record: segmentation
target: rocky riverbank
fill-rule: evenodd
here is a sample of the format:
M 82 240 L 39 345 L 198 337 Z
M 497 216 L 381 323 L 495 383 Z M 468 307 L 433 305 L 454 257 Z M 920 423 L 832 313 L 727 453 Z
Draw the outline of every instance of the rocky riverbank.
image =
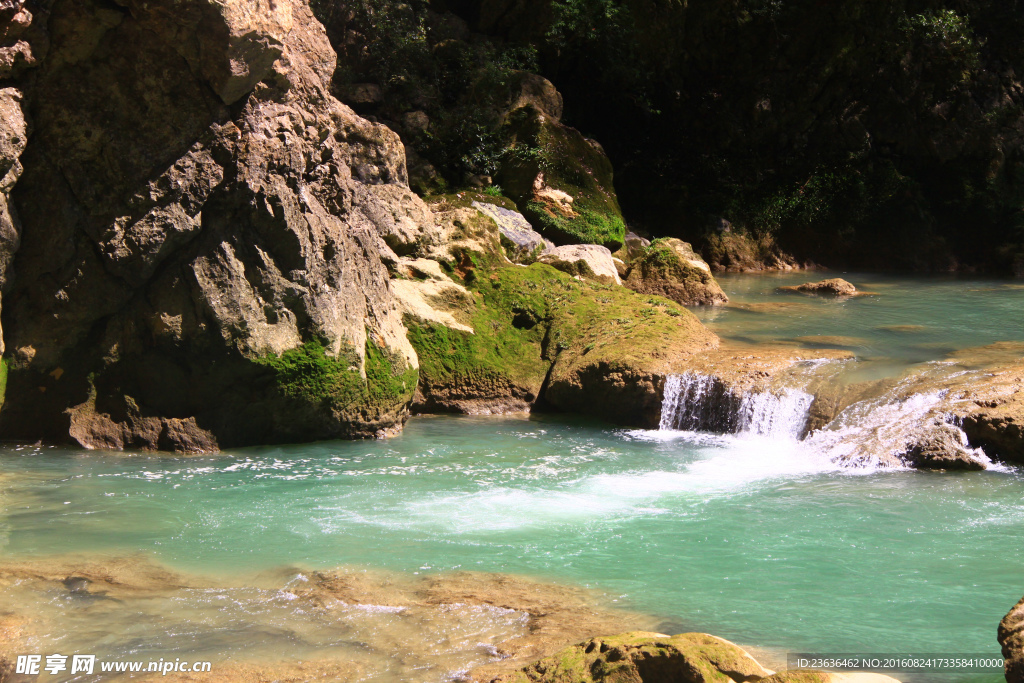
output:
M 153 562 L 136 558 L 55 557 L 40 561 L 0 564 L 0 593 L 27 608 L 0 613 L 0 683 L 17 683 L 23 678 L 12 671 L 15 655 L 67 642 L 69 622 L 52 609 L 32 607 L 45 596 L 60 596 L 77 604 L 74 619 L 106 620 L 127 609 L 146 619 L 155 605 L 177 605 L 162 617 L 173 622 L 200 608 L 203 593 L 232 595 L 245 618 L 256 627 L 288 622 L 301 642 L 316 642 L 313 628 L 347 629 L 348 637 L 362 639 L 360 653 L 310 652 L 298 662 L 270 653 L 262 658 L 216 660 L 212 673 L 221 681 L 357 681 L 369 675 L 411 676 L 415 671 L 442 674 L 445 666 L 469 664 L 458 680 L 492 683 L 609 683 L 613 681 L 708 683 L 744 682 L 785 683 L 888 683 L 895 679 L 868 675 L 839 676 L 822 672 L 771 672 L 736 644 L 709 634 L 691 633 L 669 636 L 652 631 L 654 619 L 609 607 L 601 597 L 584 590 L 539 582 L 517 576 L 466 572 L 416 577 L 352 568 L 323 571 L 284 569 L 230 582 L 173 571 Z M 211 674 L 173 673 L 139 680 L 200 681 Z M 374 612 L 390 618 L 371 625 L 360 623 Z M 106 657 L 101 643 L 87 643 L 89 635 L 80 644 Z M 392 648 L 396 637 L 404 637 L 400 659 Z M 216 628 L 216 624 L 203 622 L 193 628 Z M 488 639 L 485 649 L 471 640 Z M 112 632 L 126 631 L 122 622 Z M 444 643 L 432 644 L 440 635 Z

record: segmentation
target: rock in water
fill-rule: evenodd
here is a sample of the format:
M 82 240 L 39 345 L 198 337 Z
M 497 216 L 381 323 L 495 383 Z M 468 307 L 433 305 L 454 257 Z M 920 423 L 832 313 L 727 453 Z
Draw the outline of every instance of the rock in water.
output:
M 916 443 L 912 445 L 902 457 L 909 466 L 919 469 L 969 470 L 977 471 L 987 469 L 986 464 L 968 449 L 964 433 L 952 425 L 942 424 L 930 431 Z
M 645 294 L 659 294 L 685 305 L 711 305 L 728 303 L 728 298 L 712 275 L 710 267 L 696 254 L 688 243 L 674 238 L 663 238 L 655 241 L 637 258 L 632 262 L 625 284 L 635 291 Z
M 1000 400 L 979 401 L 973 411 L 962 418 L 962 425 L 971 443 L 983 446 L 989 455 L 1008 461 L 1024 462 L 1024 394 L 1017 392 Z
M 572 275 L 594 280 L 607 284 L 622 285 L 615 262 L 609 250 L 605 247 L 598 245 L 566 245 L 552 249 L 546 253 L 542 254 L 538 260 Z
M 728 641 L 707 634 L 689 633 L 672 636 L 645 632 L 634 632 L 615 636 L 598 638 L 567 648 L 516 673 L 495 679 L 494 683 L 609 683 L 618 682 L 641 683 L 716 683 L 757 681 L 771 674 L 743 649 Z
M 791 291 L 809 294 L 840 296 L 852 296 L 857 294 L 856 287 L 852 284 L 845 280 L 840 278 L 833 278 L 811 283 L 806 283 L 795 286 L 786 286 L 778 288 L 781 291 Z
M 416 383 L 416 356 L 408 342 L 380 255 L 387 241 L 401 251 L 434 226 L 428 210 L 408 189 L 402 143 L 388 128 L 363 120 L 329 94 L 336 55 L 304 0 L 153 0 L 109 5 L 88 1 L 55 5 L 49 16 L 49 51 L 35 68 L 24 92 L 35 129 L 20 160 L 25 169 L 11 197 L 23 224 L 15 278 L 5 295 L 4 314 L 10 370 L 0 433 L 6 438 L 73 440 L 86 447 L 205 451 L 224 446 L 383 434 L 403 423 Z M 9 178 L 19 143 L 9 136 L 0 146 Z M 16 120 L 16 96 L 10 94 L 2 118 Z M 2 220 L 2 242 L 11 250 L 10 230 Z
M 1000 624 L 998 630 L 998 639 L 1002 647 L 1002 653 L 1005 660 L 1005 676 L 1007 683 L 1024 683 L 1024 598 L 1009 611 Z

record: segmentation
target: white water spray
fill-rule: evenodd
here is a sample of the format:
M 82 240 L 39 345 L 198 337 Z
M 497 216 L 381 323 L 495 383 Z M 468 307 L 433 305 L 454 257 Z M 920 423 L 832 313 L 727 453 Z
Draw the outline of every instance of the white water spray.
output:
M 813 396 L 797 389 L 785 389 L 778 392 L 750 392 L 738 396 L 717 377 L 695 373 L 669 376 L 666 380 L 663 404 L 659 428 L 665 430 L 711 431 L 721 433 L 748 433 L 760 436 L 791 439 L 800 439 L 806 427 Z

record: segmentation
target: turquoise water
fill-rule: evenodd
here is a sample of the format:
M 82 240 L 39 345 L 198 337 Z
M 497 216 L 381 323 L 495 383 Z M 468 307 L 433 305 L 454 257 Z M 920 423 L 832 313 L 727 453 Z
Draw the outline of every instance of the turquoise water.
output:
M 863 362 L 861 371 L 866 377 L 896 374 L 911 364 L 939 359 L 953 351 L 1005 341 L 1024 341 L 1024 283 L 1013 281 L 948 276 L 920 277 L 863 273 L 807 272 L 766 274 L 724 274 L 716 276 L 730 298 L 730 306 L 695 308 L 697 315 L 723 338 L 744 343 L 788 343 L 807 348 L 842 348 L 853 352 Z M 777 287 L 841 276 L 867 294 L 847 299 L 778 292 Z
M 616 596 L 621 604 L 659 616 L 670 631 L 699 629 L 741 642 L 784 651 L 863 652 L 945 652 L 998 654 L 995 625 L 1024 590 L 1024 473 L 1018 470 L 955 474 L 843 471 L 792 444 L 676 433 L 634 432 L 546 420 L 442 417 L 412 420 L 403 435 L 385 442 L 337 443 L 244 451 L 217 458 L 173 459 L 29 449 L 6 454 L 2 468 L 13 477 L 0 529 L 5 558 L 70 552 L 117 553 L 143 551 L 175 567 L 209 573 L 270 568 L 293 562 L 321 568 L 353 564 L 424 573 L 461 569 L 521 573 L 548 580 L 589 585 Z
M 401 435 L 385 441 L 328 443 L 242 450 L 213 457 L 180 458 L 7 445 L 0 454 L 0 559 L 8 561 L 78 553 L 103 558 L 137 553 L 183 571 L 229 578 L 284 567 L 366 567 L 420 576 L 466 570 L 520 574 L 552 582 L 591 587 L 626 608 L 654 615 L 664 632 L 705 631 L 785 657 L 784 652 L 998 654 L 996 624 L 1024 591 L 1024 469 L 1005 466 L 982 472 L 944 473 L 840 468 L 802 442 L 753 437 L 617 429 L 577 419 L 415 417 Z M 761 341 L 821 334 L 864 337 L 861 357 L 891 359 L 891 368 L 967 346 L 1024 338 L 1016 311 L 1024 310 L 1024 290 L 995 283 L 848 276 L 855 284 L 885 293 L 841 302 L 772 294 L 774 288 L 806 277 L 723 277 L 724 289 L 740 304 L 781 301 L 806 304 L 800 316 L 735 309 L 701 312 L 722 335 Z M 102 628 L 80 603 L 47 593 L 38 599 L 68 620 L 47 635 L 53 643 L 91 642 L 107 653 L 182 657 L 199 653 L 245 658 L 263 649 L 305 656 L 355 641 L 352 623 L 289 622 L 287 593 L 234 595 L 236 611 L 213 621 L 210 597 L 174 595 L 164 606 L 182 611 L 176 623 L 138 607 L 131 617 L 106 606 Z M 487 632 L 511 634 L 522 625 L 505 613 L 458 615 L 462 636 L 442 634 L 429 649 L 466 648 Z M 378 680 L 446 680 L 448 660 L 429 676 L 396 666 Z M 1000 675 L 896 675 L 906 681 L 999 681 Z M 15 606 L 9 590 L 0 581 L 0 613 Z M 379 639 L 385 624 L 375 621 L 360 632 Z M 918 324 L 925 329 L 895 333 L 878 327 Z M 399 644 L 419 636 L 399 631 Z M 481 661 L 471 652 L 458 665 Z

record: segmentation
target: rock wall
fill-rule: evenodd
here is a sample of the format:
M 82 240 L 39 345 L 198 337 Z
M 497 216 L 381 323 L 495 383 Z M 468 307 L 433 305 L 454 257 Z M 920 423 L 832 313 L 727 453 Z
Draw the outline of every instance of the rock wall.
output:
M 359 117 L 328 93 L 336 58 L 322 27 L 302 0 L 198 0 L 113 3 L 54 0 L 34 11 L 34 44 L 2 48 L 7 69 L 21 69 L 20 88 L 0 90 L 0 279 L 9 376 L 0 436 L 77 442 L 88 447 L 136 447 L 199 451 L 252 443 L 371 435 L 400 426 L 415 385 L 416 356 L 407 339 L 380 254 L 412 236 L 431 214 L 408 189 L 403 148 L 394 132 Z M 19 23 L 6 18 L 8 45 Z

